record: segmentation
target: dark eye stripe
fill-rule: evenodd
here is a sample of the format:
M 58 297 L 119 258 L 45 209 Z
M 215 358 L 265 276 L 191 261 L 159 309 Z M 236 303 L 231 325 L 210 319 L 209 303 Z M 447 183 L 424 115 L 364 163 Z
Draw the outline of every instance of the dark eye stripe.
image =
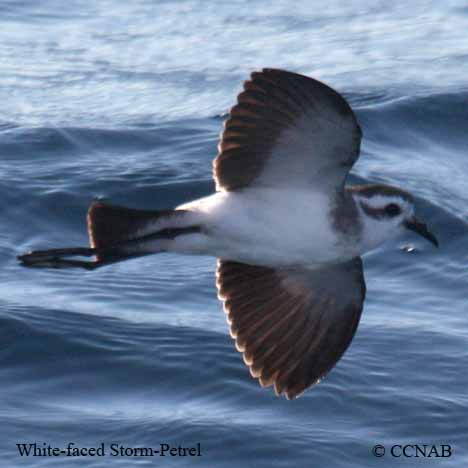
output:
M 395 203 L 391 203 L 387 205 L 383 208 L 375 208 L 366 203 L 361 200 L 360 205 L 365 213 L 369 216 L 375 219 L 390 218 L 394 217 L 400 214 L 401 210 L 399 206 Z

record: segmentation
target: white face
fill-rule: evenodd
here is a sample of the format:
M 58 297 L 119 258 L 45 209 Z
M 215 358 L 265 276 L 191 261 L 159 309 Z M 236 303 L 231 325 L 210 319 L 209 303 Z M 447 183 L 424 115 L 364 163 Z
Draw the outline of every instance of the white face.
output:
M 405 229 L 404 224 L 405 221 L 413 218 L 414 214 L 414 203 L 405 198 L 395 195 L 376 195 L 369 197 L 354 196 L 354 197 L 361 215 L 361 219 L 363 223 L 362 247 L 363 252 L 371 250 L 386 241 L 399 235 Z

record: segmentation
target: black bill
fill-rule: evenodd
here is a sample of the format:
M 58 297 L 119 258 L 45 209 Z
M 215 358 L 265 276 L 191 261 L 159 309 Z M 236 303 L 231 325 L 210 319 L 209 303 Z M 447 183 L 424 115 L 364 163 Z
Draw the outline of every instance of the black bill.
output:
M 428 230 L 427 225 L 421 222 L 413 217 L 412 219 L 406 220 L 404 224 L 406 228 L 415 232 L 423 237 L 437 247 L 440 247 L 437 238 Z

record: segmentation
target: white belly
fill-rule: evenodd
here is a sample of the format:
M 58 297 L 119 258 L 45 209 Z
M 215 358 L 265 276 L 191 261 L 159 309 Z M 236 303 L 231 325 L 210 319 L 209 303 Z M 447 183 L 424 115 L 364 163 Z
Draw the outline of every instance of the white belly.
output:
M 329 218 L 329 199 L 324 195 L 307 191 L 299 191 L 271 189 L 248 189 L 240 192 L 219 192 L 209 197 L 178 207 L 198 212 L 207 232 L 206 253 L 225 259 L 266 266 L 274 266 L 324 263 L 334 261 L 342 256 L 338 240 L 332 228 Z

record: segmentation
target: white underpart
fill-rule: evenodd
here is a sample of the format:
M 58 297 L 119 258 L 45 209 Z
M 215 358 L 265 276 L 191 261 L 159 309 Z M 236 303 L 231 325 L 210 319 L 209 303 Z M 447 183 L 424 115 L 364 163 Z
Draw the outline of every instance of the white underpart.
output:
M 145 234 L 167 228 L 200 227 L 202 232 L 179 235 L 173 238 L 144 241 L 138 248 L 143 252 L 154 252 L 167 251 L 180 253 L 210 255 L 223 259 L 263 266 L 277 267 L 298 265 L 312 267 L 328 263 L 345 261 L 374 249 L 389 239 L 401 234 L 403 220 L 413 216 L 414 205 L 397 196 L 376 195 L 371 198 L 355 196 L 359 213 L 359 222 L 350 217 L 350 222 L 358 222 L 362 224 L 360 236 L 344 236 L 336 231 L 330 216 L 331 202 L 329 196 L 321 192 L 308 189 L 251 188 L 240 191 L 218 192 L 210 196 L 181 205 L 177 209 L 189 212 L 161 218 L 145 227 L 139 234 Z M 376 218 L 368 216 L 361 206 L 360 201 L 375 209 L 382 209 L 390 203 L 397 203 L 402 209 L 400 216 Z
M 218 192 L 214 195 L 179 206 L 178 209 L 190 210 L 193 214 L 193 218 L 201 222 L 206 234 L 193 234 L 181 236 L 173 240 L 171 251 L 190 253 L 203 253 L 225 259 L 266 266 L 309 265 L 331 262 L 342 259 L 342 251 L 339 246 L 339 240 L 331 225 L 329 217 L 330 201 L 326 194 L 304 190 L 256 188 L 235 192 Z

